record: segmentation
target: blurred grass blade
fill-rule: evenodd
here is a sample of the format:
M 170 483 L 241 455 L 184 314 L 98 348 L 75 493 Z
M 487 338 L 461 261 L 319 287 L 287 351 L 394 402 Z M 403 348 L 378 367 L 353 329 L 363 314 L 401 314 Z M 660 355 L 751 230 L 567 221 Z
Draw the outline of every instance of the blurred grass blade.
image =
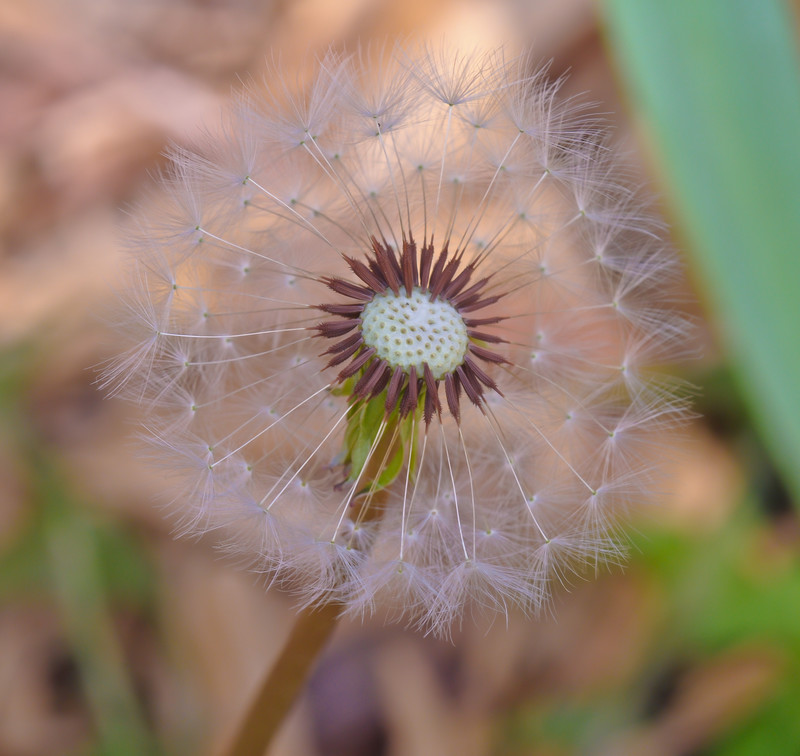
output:
M 48 495 L 50 511 L 47 516 L 46 530 L 54 587 L 61 606 L 66 629 L 78 662 L 81 678 L 94 719 L 96 742 L 92 751 L 95 756 L 157 756 L 160 752 L 152 735 L 138 699 L 113 619 L 109 597 L 106 593 L 98 552 L 98 530 L 87 516 L 71 507 L 57 480 L 46 480 L 42 486 Z M 49 477 L 53 474 L 42 465 L 39 469 Z
M 788 7 L 778 0 L 673 0 L 606 0 L 604 5 L 610 42 L 634 107 L 641 112 L 655 144 L 674 207 L 731 354 L 754 417 L 788 484 L 800 503 L 800 81 L 797 52 L 792 33 L 796 26 Z

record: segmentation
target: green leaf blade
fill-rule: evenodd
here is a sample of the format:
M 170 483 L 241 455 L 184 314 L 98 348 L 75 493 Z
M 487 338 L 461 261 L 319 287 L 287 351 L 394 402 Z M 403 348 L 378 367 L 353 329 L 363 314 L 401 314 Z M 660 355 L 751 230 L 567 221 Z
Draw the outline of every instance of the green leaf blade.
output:
M 779 467 L 800 502 L 800 196 L 800 80 L 797 50 L 790 31 L 795 27 L 788 9 L 780 0 L 705 0 L 701 2 L 650 0 L 607 0 L 605 7 L 610 41 L 636 109 L 640 110 L 659 153 L 660 168 L 718 321 L 717 325 L 728 346 L 752 412 Z

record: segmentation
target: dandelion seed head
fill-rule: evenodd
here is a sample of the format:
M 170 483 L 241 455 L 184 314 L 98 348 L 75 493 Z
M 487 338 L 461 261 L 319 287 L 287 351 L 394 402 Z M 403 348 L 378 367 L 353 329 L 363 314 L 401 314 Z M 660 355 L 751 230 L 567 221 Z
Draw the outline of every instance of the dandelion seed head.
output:
M 674 294 L 680 271 L 644 201 L 621 177 L 604 126 L 577 101 L 559 98 L 560 83 L 528 60 L 505 61 L 501 53 L 469 55 L 437 48 L 416 52 L 385 47 L 323 58 L 308 81 L 296 82 L 277 67 L 232 107 L 219 133 L 206 135 L 194 149 L 176 149 L 158 211 L 136 221 L 131 282 L 119 330 L 130 336 L 129 349 L 108 365 L 102 383 L 140 403 L 157 461 L 167 470 L 180 533 L 216 532 L 224 551 L 254 567 L 309 606 L 336 600 L 349 615 L 385 614 L 386 618 L 444 634 L 472 613 L 538 612 L 552 589 L 584 564 L 618 560 L 622 550 L 614 541 L 620 514 L 651 495 L 660 444 L 688 412 L 677 382 L 652 368 L 682 353 L 689 328 Z

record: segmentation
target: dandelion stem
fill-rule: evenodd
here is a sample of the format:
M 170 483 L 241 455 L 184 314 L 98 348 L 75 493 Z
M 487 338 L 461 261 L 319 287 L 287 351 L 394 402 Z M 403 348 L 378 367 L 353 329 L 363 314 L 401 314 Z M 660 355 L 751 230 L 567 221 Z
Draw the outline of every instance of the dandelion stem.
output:
M 331 602 L 318 607 L 309 607 L 301 612 L 277 660 L 261 682 L 234 736 L 224 749 L 218 751 L 218 756 L 263 756 L 296 700 L 313 666 L 336 626 L 341 609 L 339 603 Z

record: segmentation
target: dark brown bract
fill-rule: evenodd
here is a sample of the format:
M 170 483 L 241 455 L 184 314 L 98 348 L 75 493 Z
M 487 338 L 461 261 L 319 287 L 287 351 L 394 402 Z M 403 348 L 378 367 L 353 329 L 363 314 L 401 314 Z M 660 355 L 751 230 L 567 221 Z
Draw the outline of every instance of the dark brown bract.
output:
M 342 319 L 324 321 L 314 326 L 321 336 L 338 340 L 323 353 L 331 355 L 327 368 L 350 361 L 338 374 L 339 383 L 358 376 L 352 390 L 352 401 L 370 401 L 386 390 L 385 407 L 387 415 L 397 410 L 403 418 L 424 401 L 424 422 L 429 426 L 434 414 L 441 416 L 442 406 L 439 396 L 439 386 L 443 382 L 447 407 L 456 421 L 460 421 L 460 399 L 462 391 L 475 406 L 482 408 L 485 388 L 500 392 L 496 383 L 476 362 L 475 358 L 491 364 L 502 364 L 506 359 L 480 343 L 502 343 L 503 337 L 476 329 L 500 323 L 506 316 L 473 317 L 472 314 L 497 303 L 504 294 L 492 293 L 489 275 L 473 282 L 477 260 L 464 263 L 463 252 L 449 255 L 446 242 L 436 256 L 433 243 L 423 243 L 419 251 L 414 239 L 404 240 L 399 257 L 386 241 L 381 242 L 372 237 L 372 254 L 366 254 L 366 262 L 350 257 L 344 257 L 360 284 L 337 277 L 324 280 L 331 290 L 352 301 L 320 305 L 318 309 Z M 409 297 L 414 289 L 421 289 L 432 300 L 441 299 L 450 303 L 462 317 L 469 337 L 468 349 L 462 363 L 438 380 L 427 363 L 423 361 L 421 375 L 414 365 L 407 370 L 378 356 L 376 348 L 365 343 L 361 330 L 361 318 L 365 305 L 377 295 L 389 290 L 399 296 L 402 288 Z

